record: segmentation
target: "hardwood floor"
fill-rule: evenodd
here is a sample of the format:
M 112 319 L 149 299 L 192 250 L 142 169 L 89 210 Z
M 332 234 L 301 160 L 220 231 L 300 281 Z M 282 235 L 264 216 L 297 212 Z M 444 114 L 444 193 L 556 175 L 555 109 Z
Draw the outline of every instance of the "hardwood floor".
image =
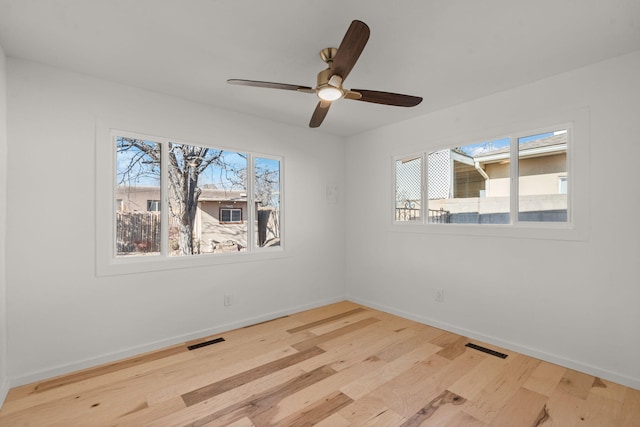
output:
M 0 413 L 0 426 L 133 426 L 234 426 L 416 426 L 463 427 L 506 426 L 511 427 L 640 426 L 640 391 L 368 308 L 347 301 L 292 315 L 111 364 L 12 389 Z M 469 342 L 507 355 L 505 359 L 465 346 Z M 218 338 L 223 341 L 189 350 L 189 346 Z

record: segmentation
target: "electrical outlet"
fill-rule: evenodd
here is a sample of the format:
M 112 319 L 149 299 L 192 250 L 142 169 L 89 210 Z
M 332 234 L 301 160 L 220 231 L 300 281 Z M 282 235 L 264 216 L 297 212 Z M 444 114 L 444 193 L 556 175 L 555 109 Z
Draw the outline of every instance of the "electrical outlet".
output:
M 443 302 L 444 300 L 444 289 L 440 288 L 437 288 L 435 292 L 435 301 L 439 302 Z
M 224 306 L 231 306 L 232 304 L 232 294 L 228 293 L 229 294 L 224 294 Z

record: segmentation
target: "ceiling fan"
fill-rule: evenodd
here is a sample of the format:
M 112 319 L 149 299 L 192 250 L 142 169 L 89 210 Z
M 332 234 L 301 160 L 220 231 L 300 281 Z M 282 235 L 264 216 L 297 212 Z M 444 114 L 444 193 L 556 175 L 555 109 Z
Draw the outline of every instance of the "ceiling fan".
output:
M 422 101 L 421 97 L 378 91 L 359 89 L 347 89 L 343 87 L 343 83 L 351 71 L 362 52 L 369 38 L 370 30 L 366 24 L 357 20 L 353 20 L 338 48 L 326 48 L 320 51 L 321 59 L 327 63 L 328 67 L 317 74 L 317 84 L 315 88 L 298 85 L 238 79 L 230 79 L 226 81 L 230 84 L 295 91 L 309 93 L 315 93 L 320 99 L 311 118 L 309 126 L 313 128 L 320 126 L 326 116 L 333 101 L 343 98 L 353 100 L 387 105 L 407 107 L 416 106 Z

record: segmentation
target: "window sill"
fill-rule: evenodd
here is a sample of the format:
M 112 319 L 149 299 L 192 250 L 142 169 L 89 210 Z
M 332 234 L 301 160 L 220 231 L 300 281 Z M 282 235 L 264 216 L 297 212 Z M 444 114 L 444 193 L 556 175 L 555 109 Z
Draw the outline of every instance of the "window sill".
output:
M 420 233 L 442 235 L 459 235 L 488 237 L 511 238 L 539 239 L 546 240 L 579 241 L 584 241 L 588 238 L 585 227 L 576 227 L 575 225 L 562 223 L 532 223 L 530 224 L 520 223 L 516 225 L 508 224 L 431 224 L 394 222 L 388 229 L 389 232 L 410 233 Z
M 150 272 L 189 268 L 193 268 L 260 261 L 283 258 L 289 257 L 281 246 L 273 248 L 264 248 L 250 252 L 208 254 L 194 255 L 186 257 L 165 257 L 160 255 L 154 256 L 145 256 L 126 258 L 118 258 L 98 260 L 97 264 L 96 273 L 97 277 Z

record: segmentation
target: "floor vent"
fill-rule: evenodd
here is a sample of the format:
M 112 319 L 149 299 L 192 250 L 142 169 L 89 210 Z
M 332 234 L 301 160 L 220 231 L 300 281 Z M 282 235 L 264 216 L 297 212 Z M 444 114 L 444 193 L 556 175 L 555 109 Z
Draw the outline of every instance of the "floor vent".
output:
M 507 358 L 508 355 L 503 353 L 498 352 L 478 345 L 470 343 L 467 343 L 466 346 L 467 347 L 486 353 L 503 359 Z
M 217 338 L 215 339 L 188 346 L 188 350 L 192 350 L 197 349 L 203 347 L 221 342 L 223 342 L 226 340 L 223 338 Z

